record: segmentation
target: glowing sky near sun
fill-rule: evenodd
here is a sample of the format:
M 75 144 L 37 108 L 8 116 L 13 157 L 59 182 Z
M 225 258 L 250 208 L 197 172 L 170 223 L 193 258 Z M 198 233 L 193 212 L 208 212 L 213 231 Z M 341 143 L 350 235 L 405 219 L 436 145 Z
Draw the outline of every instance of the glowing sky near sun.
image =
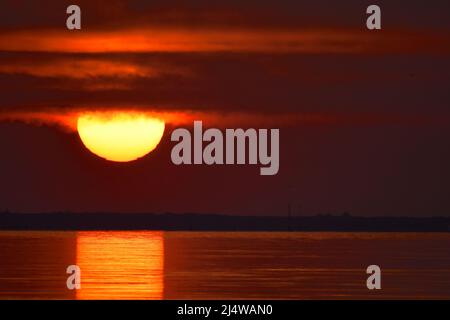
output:
M 39 1 L 0 1 L 0 147 L 2 154 L 0 203 L 4 209 L 28 212 L 42 211 L 207 212 L 254 214 L 284 214 L 290 197 L 293 211 L 308 214 L 346 211 L 370 215 L 441 213 L 450 210 L 447 191 L 450 178 L 448 144 L 449 129 L 450 19 L 442 19 L 450 10 L 450 1 L 435 1 L 432 6 L 420 0 L 404 2 L 382 1 L 383 30 L 366 32 L 366 6 L 357 1 L 245 1 L 239 0 L 187 2 L 160 0 L 81 0 L 76 2 L 82 9 L 82 31 L 68 31 L 65 24 L 67 3 L 49 0 L 44 7 Z M 78 132 L 78 119 L 84 115 L 112 112 L 143 114 L 164 121 L 164 136 L 179 127 L 192 128 L 193 121 L 202 120 L 205 128 L 280 128 L 280 170 L 276 176 L 263 180 L 250 168 L 181 168 L 170 163 L 171 140 L 163 137 L 156 150 L 138 160 L 118 165 L 91 154 L 81 141 Z M 110 143 L 109 137 L 99 144 L 104 147 Z M 152 146 L 160 135 L 152 134 Z

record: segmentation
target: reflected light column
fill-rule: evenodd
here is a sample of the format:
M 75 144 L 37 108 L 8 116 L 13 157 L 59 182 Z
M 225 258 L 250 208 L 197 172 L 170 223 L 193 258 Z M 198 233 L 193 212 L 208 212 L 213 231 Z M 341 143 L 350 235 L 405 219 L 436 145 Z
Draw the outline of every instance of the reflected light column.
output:
M 81 289 L 77 290 L 76 299 L 163 299 L 163 272 L 164 256 L 163 233 L 158 231 L 121 231 L 117 232 L 111 231 L 105 232 L 77 232 L 77 252 L 76 261 L 81 270 Z

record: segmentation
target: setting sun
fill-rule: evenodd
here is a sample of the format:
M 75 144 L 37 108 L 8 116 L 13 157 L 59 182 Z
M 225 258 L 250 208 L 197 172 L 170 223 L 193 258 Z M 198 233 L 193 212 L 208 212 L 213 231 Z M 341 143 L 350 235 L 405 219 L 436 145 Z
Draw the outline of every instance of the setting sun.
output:
M 77 129 L 80 137 L 84 145 L 93 153 L 107 160 L 121 162 L 126 162 L 135 160 L 144 156 L 156 148 L 162 137 L 164 132 L 165 124 L 163 120 L 139 113 L 117 112 L 111 113 L 88 113 L 80 115 L 77 122 Z

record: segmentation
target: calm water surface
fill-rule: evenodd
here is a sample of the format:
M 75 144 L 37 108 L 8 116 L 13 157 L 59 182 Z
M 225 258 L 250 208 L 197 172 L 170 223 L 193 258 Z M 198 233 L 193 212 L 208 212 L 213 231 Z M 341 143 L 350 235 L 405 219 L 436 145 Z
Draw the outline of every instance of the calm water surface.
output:
M 338 233 L 268 232 L 169 232 L 141 231 L 121 232 L 9 232 L 0 232 L 0 299 L 331 299 L 368 298 L 372 299 L 433 298 L 450 299 L 450 234 L 440 233 Z M 372 264 L 378 264 L 382 270 L 382 291 L 369 291 L 366 287 L 366 267 Z M 74 264 L 81 268 L 81 289 L 72 291 L 66 288 L 66 267 Z

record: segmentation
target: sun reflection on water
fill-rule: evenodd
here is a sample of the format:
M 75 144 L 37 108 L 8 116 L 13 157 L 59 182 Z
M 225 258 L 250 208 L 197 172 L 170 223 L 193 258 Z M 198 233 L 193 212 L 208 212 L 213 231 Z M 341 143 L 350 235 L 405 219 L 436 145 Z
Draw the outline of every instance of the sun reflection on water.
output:
M 126 231 L 114 232 L 95 232 L 77 232 L 77 243 L 76 258 L 77 264 L 81 269 L 81 289 L 76 292 L 76 299 L 163 299 L 163 289 L 164 241 L 162 232 L 130 232 Z

